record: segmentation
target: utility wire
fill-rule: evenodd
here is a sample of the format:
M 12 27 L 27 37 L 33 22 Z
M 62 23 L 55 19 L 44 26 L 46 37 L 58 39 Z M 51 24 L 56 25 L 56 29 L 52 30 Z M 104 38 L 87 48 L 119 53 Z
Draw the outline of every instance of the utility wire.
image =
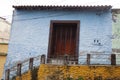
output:
M 18 14 L 13 14 L 14 17 L 23 15 L 34 14 L 32 13 L 22 13 Z M 11 17 L 13 15 L 7 15 L 5 16 L 0 16 L 2 17 L 5 18 L 3 17 Z M 52 13 L 50 14 L 48 15 L 55 15 Z M 55 14 L 56 14 L 56 13 L 55 12 Z M 8 18 L 6 18 L 6 19 L 7 19 Z
M 32 20 L 44 18 L 55 17 L 67 15 L 70 15 L 67 13 L 63 14 L 59 14 L 55 13 L 56 14 L 50 13 L 52 14 L 48 14 L 48 16 L 38 16 L 30 18 L 18 19 L 13 21 L 21 21 Z M 15 17 L 17 16 L 31 14 L 29 13 L 25 13 L 21 14 L 16 14 L 12 16 Z M 71 12 L 71 14 L 72 14 L 72 13 Z M 9 14 L 9 16 L 10 16 L 10 15 Z M 5 17 L 5 16 L 4 15 L 4 17 Z M 6 19 L 7 19 L 7 18 L 6 17 Z
M 45 16 L 35 17 L 31 18 L 19 19 L 13 20 L 16 21 L 22 21 L 33 20 L 46 18 L 55 17 L 61 16 L 70 15 L 74 13 L 64 13 L 66 14 L 61 14 L 53 15 Z
M 16 21 L 25 21 L 30 20 L 41 19 L 45 18 L 56 17 L 61 16 L 70 15 L 74 13 L 66 13 L 62 14 L 64 13 L 60 14 L 54 13 L 56 14 L 50 13 L 52 14 L 48 14 L 48 16 L 40 16 L 29 18 L 19 19 L 13 20 Z M 18 15 L 12 15 L 14 16 L 25 15 L 27 14 L 20 14 Z M 30 14 L 30 13 L 29 12 L 29 14 Z

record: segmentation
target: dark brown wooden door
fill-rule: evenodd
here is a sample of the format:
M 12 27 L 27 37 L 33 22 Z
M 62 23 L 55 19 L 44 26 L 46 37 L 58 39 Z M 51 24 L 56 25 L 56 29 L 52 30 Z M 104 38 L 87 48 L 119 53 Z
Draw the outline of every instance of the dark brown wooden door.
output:
M 63 25 L 59 25 L 55 26 L 55 40 L 54 41 L 56 42 L 53 42 L 55 47 L 54 48 L 54 52 L 53 52 L 55 55 L 56 56 L 68 54 L 69 55 L 74 55 L 76 50 L 76 45 L 75 47 L 76 43 L 76 29 L 75 25 L 71 24 L 73 25 L 65 24 Z
M 51 58 L 58 58 L 56 57 L 67 55 L 72 56 L 76 56 L 78 55 L 77 50 L 78 49 L 77 46 L 78 42 L 77 44 L 78 37 L 77 24 L 75 23 L 53 23 L 51 31 L 51 35 L 49 36 L 51 36 L 50 43 L 51 43 L 50 45 L 48 57 Z

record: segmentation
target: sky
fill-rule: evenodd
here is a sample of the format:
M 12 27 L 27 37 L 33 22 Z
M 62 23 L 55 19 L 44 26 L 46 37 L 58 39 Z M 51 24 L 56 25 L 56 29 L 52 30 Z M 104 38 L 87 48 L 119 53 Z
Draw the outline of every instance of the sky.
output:
M 7 21 L 11 22 L 12 18 L 12 14 L 14 9 L 13 10 L 12 5 L 112 5 L 114 9 L 115 8 L 120 8 L 120 0 L 0 0 L 0 17 L 2 17 L 6 18 Z

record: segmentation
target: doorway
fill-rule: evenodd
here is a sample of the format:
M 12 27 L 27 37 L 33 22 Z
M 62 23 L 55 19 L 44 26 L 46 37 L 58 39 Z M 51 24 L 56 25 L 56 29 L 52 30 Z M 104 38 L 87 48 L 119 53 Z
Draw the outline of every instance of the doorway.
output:
M 54 59 L 59 58 L 63 58 L 63 56 L 69 56 L 70 61 L 71 60 L 78 61 L 78 56 L 79 40 L 79 23 L 81 22 L 77 21 L 51 21 L 50 31 L 49 40 L 48 55 L 49 60 L 50 58 Z

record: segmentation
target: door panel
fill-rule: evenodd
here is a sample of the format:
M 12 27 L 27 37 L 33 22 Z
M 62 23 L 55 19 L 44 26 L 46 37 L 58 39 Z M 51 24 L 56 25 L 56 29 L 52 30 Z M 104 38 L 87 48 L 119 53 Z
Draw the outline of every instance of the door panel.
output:
M 78 39 L 77 35 L 78 37 L 77 33 L 78 35 L 77 31 L 78 27 L 77 29 L 77 24 L 75 23 L 53 23 L 52 26 L 53 24 L 52 28 L 51 37 L 51 41 L 50 39 L 51 43 L 50 41 L 51 45 L 50 43 L 49 54 L 49 58 L 57 58 L 57 57 L 66 55 L 66 54 L 70 56 L 76 56 L 78 54 L 77 51 L 77 37 Z

